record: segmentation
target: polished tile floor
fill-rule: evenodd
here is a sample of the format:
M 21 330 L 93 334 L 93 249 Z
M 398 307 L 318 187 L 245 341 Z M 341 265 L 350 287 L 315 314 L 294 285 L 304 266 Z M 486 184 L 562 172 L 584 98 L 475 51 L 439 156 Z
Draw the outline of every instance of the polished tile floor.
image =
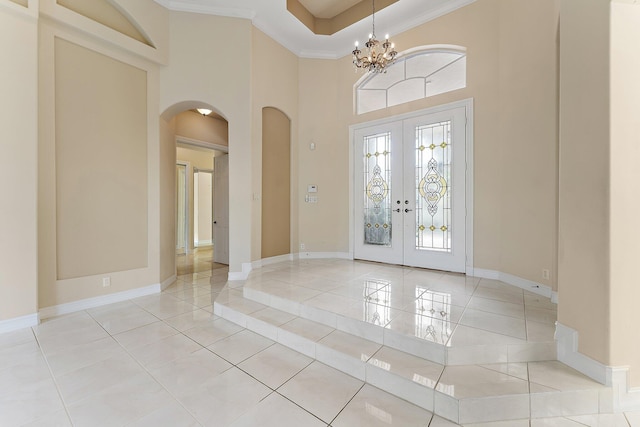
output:
M 212 302 L 245 285 L 226 282 L 227 269 L 223 267 L 181 275 L 175 283 L 161 294 L 134 299 L 46 320 L 39 326 L 0 335 L 0 426 L 319 426 L 415 426 L 450 427 L 454 424 L 415 406 L 213 314 Z M 476 427 L 609 426 L 640 426 L 640 413 L 533 419 L 472 425 Z M 528 315 L 508 305 L 490 302 L 515 303 L 498 299 L 494 284 L 480 293 L 492 301 L 477 305 L 479 311 L 491 312 L 496 304 L 519 320 L 517 329 L 501 331 L 514 339 L 521 339 L 522 325 L 528 337 L 527 322 L 547 321 L 551 313 L 534 311 Z M 318 262 L 307 264 L 315 276 L 340 282 L 350 276 L 343 270 L 367 269 L 366 264 Z M 278 270 L 266 268 L 253 274 L 249 283 L 275 279 L 262 277 Z M 471 327 L 489 331 L 495 329 L 492 322 L 475 324 L 470 320 Z M 285 323 L 300 327 L 304 319 L 292 318 Z M 450 375 L 473 378 L 469 373 L 452 371 Z M 507 373 L 513 379 L 524 373 L 515 370 Z M 533 372 L 530 368 L 528 375 L 546 376 L 549 372 Z M 404 301 L 397 309 L 401 311 L 412 301 Z M 350 294 L 348 287 L 335 291 Z M 543 304 L 541 310 L 554 310 Z M 463 313 L 456 324 L 462 325 Z

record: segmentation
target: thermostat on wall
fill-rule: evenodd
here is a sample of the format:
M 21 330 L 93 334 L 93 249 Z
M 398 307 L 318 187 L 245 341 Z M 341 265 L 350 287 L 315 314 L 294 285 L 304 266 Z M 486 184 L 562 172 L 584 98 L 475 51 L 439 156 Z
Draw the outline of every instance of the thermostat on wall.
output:
M 310 193 L 317 193 L 318 190 L 317 185 L 308 185 L 308 189 L 307 192 Z

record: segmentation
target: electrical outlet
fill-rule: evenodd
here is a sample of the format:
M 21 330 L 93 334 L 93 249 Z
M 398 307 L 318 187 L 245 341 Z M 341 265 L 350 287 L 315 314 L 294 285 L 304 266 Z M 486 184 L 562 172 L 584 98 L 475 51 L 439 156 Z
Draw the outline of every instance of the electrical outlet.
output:
M 550 271 L 547 269 L 543 269 L 542 272 L 542 278 L 545 280 L 549 280 L 550 278 Z
M 105 287 L 109 287 L 111 284 L 110 277 L 103 277 L 102 282 L 102 286 Z
M 300 250 L 305 250 L 305 245 L 306 244 L 302 243 L 300 245 Z

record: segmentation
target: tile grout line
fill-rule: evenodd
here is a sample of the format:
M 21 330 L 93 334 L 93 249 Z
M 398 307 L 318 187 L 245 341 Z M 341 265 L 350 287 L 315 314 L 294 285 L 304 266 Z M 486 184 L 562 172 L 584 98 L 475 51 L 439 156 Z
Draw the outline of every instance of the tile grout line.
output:
M 47 357 L 41 347 L 40 342 L 37 335 L 31 326 L 31 330 L 35 340 L 38 345 L 38 349 L 46 364 L 51 378 L 55 386 L 56 390 L 68 419 L 72 427 L 74 424 L 69 412 L 67 402 L 66 404 L 65 400 L 62 395 L 59 387 L 58 382 L 52 370 Z M 38 421 L 37 419 L 32 421 Z

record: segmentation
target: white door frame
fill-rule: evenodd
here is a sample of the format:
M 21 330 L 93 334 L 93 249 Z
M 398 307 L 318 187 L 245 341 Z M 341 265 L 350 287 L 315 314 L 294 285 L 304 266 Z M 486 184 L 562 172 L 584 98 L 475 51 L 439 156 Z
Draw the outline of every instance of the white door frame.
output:
M 466 190 L 465 197 L 466 216 L 465 221 L 465 250 L 466 254 L 465 271 L 468 275 L 474 275 L 473 260 L 473 203 L 474 199 L 473 146 L 473 98 L 467 99 L 407 113 L 372 121 L 355 124 L 349 127 L 349 231 L 349 254 L 352 260 L 354 258 L 355 236 L 355 201 L 354 197 L 355 179 L 354 161 L 355 155 L 355 132 L 359 129 L 391 123 L 416 117 L 440 112 L 464 106 L 467 118 L 465 128 L 466 136 L 465 141 L 466 151 L 465 155 L 466 159 L 465 186 Z
M 191 224 L 189 206 L 190 202 L 189 195 L 189 183 L 190 185 L 189 177 L 190 173 L 189 173 L 191 166 L 190 162 L 181 160 L 176 160 L 176 166 L 185 166 L 185 200 L 184 204 L 185 214 L 184 222 L 185 230 L 185 241 L 183 242 L 185 246 L 184 251 L 185 255 L 192 253 L 190 246 L 190 228 Z M 178 226 L 178 217 L 176 214 L 176 230 Z M 176 195 L 176 205 L 178 202 L 176 193 Z M 177 244 L 176 249 L 177 251 Z

